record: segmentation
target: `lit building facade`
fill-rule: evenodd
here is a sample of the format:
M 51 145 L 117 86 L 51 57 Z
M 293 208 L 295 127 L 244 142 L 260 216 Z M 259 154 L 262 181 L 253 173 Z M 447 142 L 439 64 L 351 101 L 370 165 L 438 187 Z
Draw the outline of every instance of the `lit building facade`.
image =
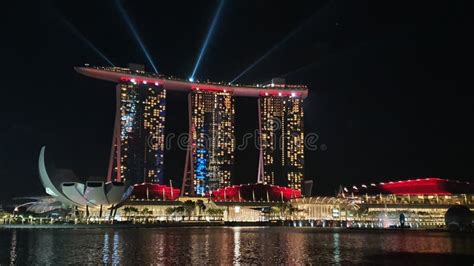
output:
M 290 94 L 285 94 L 279 93 L 275 95 L 270 95 L 267 93 L 259 97 L 260 155 L 258 178 L 260 182 L 267 184 L 276 185 L 287 186 L 294 189 L 300 190 L 304 176 L 304 140 L 303 99 Z
M 448 209 L 453 206 L 463 205 L 474 211 L 474 184 L 455 180 L 443 179 L 434 177 L 405 180 L 365 184 L 349 187 L 341 187 L 337 197 L 311 197 L 292 199 L 292 203 L 301 211 L 296 218 L 303 220 L 323 222 L 323 226 L 336 226 L 380 228 L 384 228 L 400 226 L 400 214 L 404 215 L 406 221 L 405 225 L 414 228 L 445 228 L 445 215 Z
M 234 100 L 231 94 L 224 91 L 213 91 L 199 90 L 198 88 L 189 94 L 190 114 L 190 135 L 191 139 L 186 160 L 184 182 L 189 182 L 187 191 L 182 192 L 197 195 L 203 195 L 209 191 L 231 185 L 234 157 L 235 142 L 234 129 Z
M 232 174 L 235 144 L 234 133 L 234 97 L 249 97 L 258 98 L 259 115 L 260 149 L 258 172 L 258 183 L 271 185 L 286 186 L 301 191 L 304 172 L 303 100 L 308 96 L 308 88 L 304 85 L 287 85 L 283 79 L 273 79 L 271 84 L 267 85 L 256 84 L 248 85 L 206 81 L 189 81 L 166 75 L 146 72 L 142 66 L 131 65 L 127 68 L 115 67 L 95 67 L 87 66 L 74 68 L 79 73 L 92 78 L 118 83 L 119 91 L 117 101 L 117 117 L 108 175 L 108 181 L 133 180 L 133 182 L 163 182 L 163 161 L 165 96 L 164 89 L 179 92 L 188 93 L 189 125 L 189 137 L 181 191 L 181 195 L 201 195 L 232 184 L 233 179 Z M 155 141 L 150 150 L 146 144 L 151 137 Z M 151 105 L 152 114 L 147 114 L 146 103 Z M 140 106 L 140 102 L 144 103 L 145 107 Z M 149 96 L 154 100 L 147 101 Z
M 164 136 L 166 105 L 166 90 L 157 83 L 152 84 L 145 82 L 138 82 L 131 80 L 129 81 L 124 81 L 117 85 L 117 109 L 111 155 L 108 173 L 108 181 L 127 181 L 131 184 L 136 184 L 145 182 L 158 183 L 163 183 L 163 173 L 164 145 L 165 143 Z

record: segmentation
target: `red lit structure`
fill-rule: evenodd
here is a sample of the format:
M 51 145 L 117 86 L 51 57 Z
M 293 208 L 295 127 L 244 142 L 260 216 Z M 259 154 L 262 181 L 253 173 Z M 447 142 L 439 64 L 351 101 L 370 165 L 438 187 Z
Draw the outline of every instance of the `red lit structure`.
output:
M 464 194 L 474 194 L 474 184 L 453 180 L 445 179 L 434 177 L 429 177 L 427 178 L 423 178 L 406 180 L 385 182 L 381 182 L 377 184 L 372 183 L 372 184 L 349 187 L 343 189 L 345 194 L 363 195 L 366 194 L 370 195 L 381 194 L 408 195 L 441 195 Z
M 174 201 L 179 197 L 180 193 L 180 189 L 176 188 L 173 188 L 169 186 L 152 183 L 140 183 L 142 184 L 137 184 L 133 186 L 133 190 L 130 199 L 155 200 L 170 201 Z
M 215 190 L 211 192 L 207 196 L 211 198 L 212 201 L 221 202 L 254 202 L 258 201 L 269 202 L 284 202 L 294 198 L 301 198 L 301 191 L 287 187 L 284 187 L 259 183 L 255 184 L 248 184 L 236 185 L 223 188 Z
M 308 96 L 308 88 L 304 85 L 289 85 L 273 84 L 270 86 L 251 86 L 228 85 L 206 82 L 191 82 L 183 80 L 169 78 L 163 75 L 153 75 L 143 72 L 133 72 L 127 69 L 115 68 L 76 67 L 75 70 L 80 74 L 94 78 L 118 83 L 126 81 L 130 81 L 138 83 L 150 84 L 154 84 L 165 87 L 166 90 L 188 92 L 199 89 L 204 91 L 223 92 L 227 92 L 235 96 L 254 97 L 266 96 L 270 95 L 277 96 L 287 96 L 305 98 Z

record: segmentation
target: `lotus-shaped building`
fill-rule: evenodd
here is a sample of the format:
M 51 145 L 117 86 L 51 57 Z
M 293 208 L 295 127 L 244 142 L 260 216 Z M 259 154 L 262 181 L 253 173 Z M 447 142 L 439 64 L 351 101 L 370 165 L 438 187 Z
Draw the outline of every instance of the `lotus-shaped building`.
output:
M 75 206 L 81 208 L 87 207 L 92 208 L 112 207 L 123 201 L 129 197 L 133 189 L 122 182 L 108 182 L 91 179 L 82 181 L 76 176 L 72 170 L 66 169 L 56 169 L 50 160 L 46 160 L 45 149 L 44 145 L 41 149 L 39 159 L 39 173 L 41 181 L 46 191 L 46 193 L 61 202 L 64 206 L 71 207 Z

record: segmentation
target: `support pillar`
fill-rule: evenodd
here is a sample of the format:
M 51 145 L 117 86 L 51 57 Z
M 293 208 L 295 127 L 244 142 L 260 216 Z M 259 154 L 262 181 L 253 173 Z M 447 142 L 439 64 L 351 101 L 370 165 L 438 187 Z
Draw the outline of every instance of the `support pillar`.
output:
M 187 143 L 187 150 L 186 154 L 184 170 L 182 182 L 181 195 L 182 196 L 186 195 L 186 193 L 190 195 L 194 195 L 194 172 L 193 149 L 193 137 L 192 108 L 192 98 L 191 93 L 188 96 L 188 118 L 189 120 L 188 125 L 189 127 Z

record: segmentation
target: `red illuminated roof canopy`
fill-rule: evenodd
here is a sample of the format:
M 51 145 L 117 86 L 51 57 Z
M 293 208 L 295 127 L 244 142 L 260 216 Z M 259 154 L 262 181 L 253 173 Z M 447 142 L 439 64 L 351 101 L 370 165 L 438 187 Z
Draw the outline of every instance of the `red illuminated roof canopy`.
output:
M 259 201 L 268 202 L 281 202 L 288 201 L 293 198 L 301 198 L 301 191 L 287 187 L 256 183 L 257 184 L 248 184 L 236 185 L 223 188 L 212 191 L 208 196 L 214 201 L 221 202 L 255 202 Z
M 344 187 L 344 193 L 348 194 L 361 195 L 366 194 L 370 195 L 381 194 L 410 195 L 440 195 L 463 194 L 474 194 L 474 184 L 467 182 L 445 179 L 434 177 L 427 178 L 422 178 L 406 180 L 385 182 L 381 182 L 377 184 L 363 184 L 358 186 L 348 187 Z
M 130 198 L 132 199 L 155 200 L 170 201 L 174 201 L 179 197 L 180 193 L 180 189 L 158 184 L 150 183 L 144 183 L 138 184 L 133 186 L 132 194 Z

